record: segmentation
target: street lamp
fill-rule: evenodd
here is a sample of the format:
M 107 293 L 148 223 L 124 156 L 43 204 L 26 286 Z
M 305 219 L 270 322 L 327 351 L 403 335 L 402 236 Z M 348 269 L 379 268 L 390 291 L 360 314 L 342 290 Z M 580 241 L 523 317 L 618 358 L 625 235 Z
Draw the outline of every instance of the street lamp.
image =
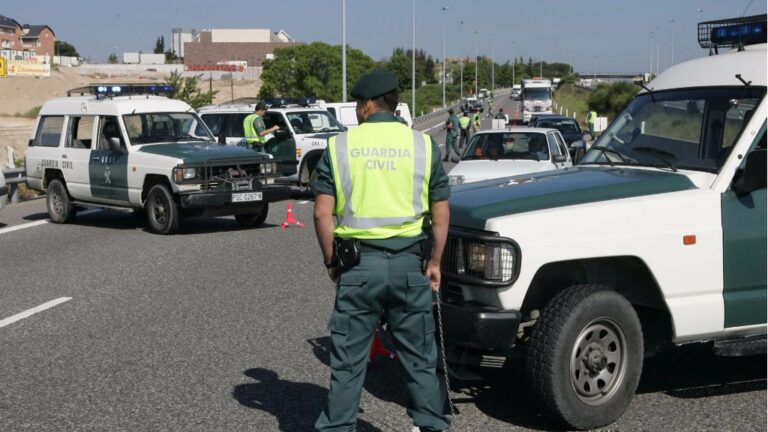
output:
M 515 82 L 515 73 L 516 57 L 515 50 L 516 46 L 515 42 L 512 42 L 513 54 L 513 61 L 512 65 L 513 69 L 512 71 L 513 75 L 512 85 L 514 86 Z
M 654 37 L 653 39 L 654 33 L 652 29 L 649 33 L 650 37 L 650 48 L 649 69 L 649 74 L 653 75 L 653 55 Z
M 461 53 L 460 74 L 460 97 L 464 97 L 463 88 L 463 67 L 464 63 L 463 42 L 463 26 L 466 22 L 462 19 L 460 22 L 460 49 Z
M 416 0 L 413 0 L 413 8 L 412 35 L 412 102 L 411 111 L 413 115 L 417 115 L 415 106 L 416 100 L 415 67 L 415 63 L 416 53 L 415 49 L 416 45 L 415 41 L 416 36 L 415 32 L 416 26 Z
M 342 0 L 342 94 L 342 102 L 347 102 L 347 76 L 346 53 L 346 0 Z
M 476 47 L 475 54 L 475 81 L 474 94 L 477 98 L 478 92 L 478 66 L 479 62 L 478 51 L 478 40 L 479 30 L 474 30 L 475 36 Z
M 491 76 L 492 86 L 491 93 L 495 92 L 495 41 L 496 37 L 494 35 L 491 39 L 492 43 L 491 58 L 492 56 L 492 65 Z
M 540 45 L 540 72 L 539 77 L 543 78 L 543 47 L 544 46 Z
M 671 45 L 671 57 L 670 66 L 675 64 L 674 63 L 674 59 L 675 41 L 675 28 L 674 24 L 675 20 L 671 19 L 669 22 L 671 27 L 672 40 Z
M 444 109 L 446 106 L 446 41 L 445 37 L 446 33 L 446 20 L 447 10 L 450 8 L 447 6 L 442 6 L 443 14 L 443 47 L 442 82 L 442 104 Z

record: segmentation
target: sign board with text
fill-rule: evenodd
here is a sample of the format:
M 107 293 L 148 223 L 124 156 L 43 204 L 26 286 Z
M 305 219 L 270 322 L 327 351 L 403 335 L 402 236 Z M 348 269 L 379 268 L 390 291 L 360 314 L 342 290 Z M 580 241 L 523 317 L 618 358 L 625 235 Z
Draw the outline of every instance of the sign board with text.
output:
M 2 57 L 0 57 L 0 77 L 5 77 L 6 75 L 6 59 Z
M 50 64 L 44 63 L 39 63 L 35 61 L 13 60 L 7 60 L 7 76 L 23 76 L 46 77 L 50 77 Z

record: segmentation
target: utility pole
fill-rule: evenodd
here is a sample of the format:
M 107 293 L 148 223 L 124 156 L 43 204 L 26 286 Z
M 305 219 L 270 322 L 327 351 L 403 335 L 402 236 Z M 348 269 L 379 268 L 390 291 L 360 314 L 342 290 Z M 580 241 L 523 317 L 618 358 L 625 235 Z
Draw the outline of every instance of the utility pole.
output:
M 478 95 L 478 68 L 479 64 L 478 49 L 478 40 L 479 30 L 475 30 L 475 40 L 476 44 L 475 57 L 475 79 L 474 96 L 477 97 Z
M 450 8 L 447 6 L 442 6 L 443 14 L 443 47 L 442 82 L 442 105 L 444 109 L 446 106 L 446 20 L 447 10 Z
M 464 63 L 463 42 L 463 26 L 466 22 L 462 19 L 460 22 L 460 49 L 461 53 L 460 74 L 460 98 L 464 97 L 463 88 L 463 67 Z
M 347 76 L 346 53 L 346 0 L 342 0 L 342 94 L 342 102 L 347 102 Z
M 515 78 L 516 57 L 515 51 L 516 47 L 516 46 L 515 42 L 512 42 L 513 52 L 513 64 L 512 62 L 513 71 L 512 69 L 513 75 L 513 79 L 512 83 L 514 87 L 516 81 Z
M 492 51 L 491 49 L 492 65 L 491 76 L 492 86 L 491 93 L 495 92 L 495 36 L 491 38 L 492 42 Z
M 543 47 L 544 46 L 540 45 L 540 72 L 539 76 L 542 78 L 543 78 Z

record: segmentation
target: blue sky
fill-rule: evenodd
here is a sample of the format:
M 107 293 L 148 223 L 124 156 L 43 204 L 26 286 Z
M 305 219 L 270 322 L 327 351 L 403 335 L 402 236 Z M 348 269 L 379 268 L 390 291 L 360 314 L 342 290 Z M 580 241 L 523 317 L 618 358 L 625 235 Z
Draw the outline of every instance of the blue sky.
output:
M 479 54 L 490 56 L 493 45 L 496 60 L 501 63 L 515 55 L 548 61 L 572 61 L 576 72 L 643 72 L 649 69 L 652 36 L 658 42 L 660 66 L 671 64 L 673 40 L 675 62 L 707 54 L 697 46 L 696 22 L 738 16 L 748 6 L 746 15 L 766 13 L 766 2 L 745 0 L 545 0 L 533 1 L 511 0 L 416 0 L 416 44 L 436 57 L 442 57 L 443 25 L 442 5 L 449 6 L 446 16 L 446 40 L 448 57 L 463 54 L 473 56 L 475 51 L 475 30 L 479 30 L 477 41 Z M 3 3 L 0 13 L 24 23 L 51 25 L 59 39 L 75 44 L 82 56 L 103 60 L 110 52 L 151 51 L 158 36 L 164 35 L 170 47 L 170 28 L 260 28 L 283 29 L 302 42 L 322 41 L 333 44 L 341 44 L 341 0 L 206 0 L 101 0 L 26 0 Z M 347 0 L 347 37 L 349 45 L 360 49 L 377 60 L 388 56 L 395 46 L 411 47 L 412 0 L 371 1 L 367 0 Z M 465 20 L 462 39 L 459 22 Z

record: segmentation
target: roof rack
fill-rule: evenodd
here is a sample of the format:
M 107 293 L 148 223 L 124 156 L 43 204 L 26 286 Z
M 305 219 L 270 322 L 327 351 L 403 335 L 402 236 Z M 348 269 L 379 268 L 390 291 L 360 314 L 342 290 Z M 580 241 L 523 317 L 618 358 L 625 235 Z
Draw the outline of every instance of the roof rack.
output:
M 710 52 L 718 53 L 718 48 L 725 47 L 736 47 L 741 51 L 747 45 L 762 43 L 766 43 L 766 14 L 704 22 L 698 24 L 698 39 L 700 47 L 710 49 Z
M 170 85 L 146 84 L 126 83 L 128 84 L 114 83 L 99 83 L 73 89 L 67 91 L 67 96 L 78 95 L 96 95 L 98 99 L 123 95 L 159 95 L 168 96 L 176 92 L 175 87 Z

